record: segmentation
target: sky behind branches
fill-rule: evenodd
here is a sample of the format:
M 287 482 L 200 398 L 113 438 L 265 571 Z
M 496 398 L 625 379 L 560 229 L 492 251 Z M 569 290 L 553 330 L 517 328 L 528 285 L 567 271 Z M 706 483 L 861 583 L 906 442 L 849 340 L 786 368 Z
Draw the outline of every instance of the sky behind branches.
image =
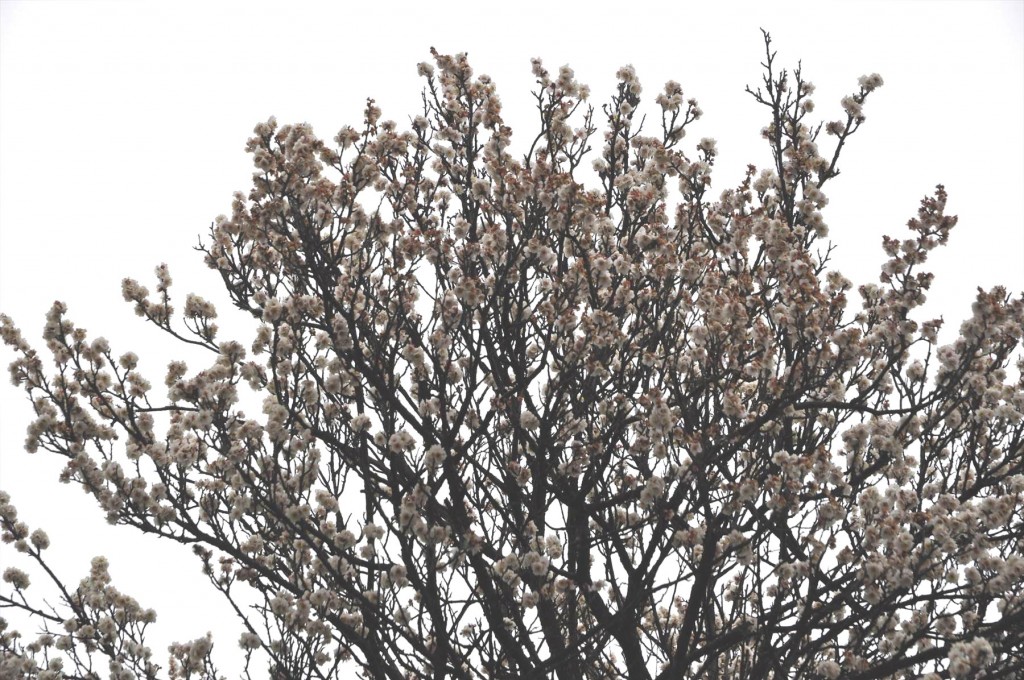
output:
M 308 122 L 327 140 L 344 124 L 358 124 L 368 95 L 403 129 L 421 108 L 416 62 L 428 60 L 431 45 L 443 52 L 467 51 L 476 71 L 496 80 L 516 149 L 525 151 L 536 129 L 529 58 L 539 56 L 552 71 L 567 62 L 593 91 L 591 101 L 599 107 L 613 91 L 616 68 L 631 62 L 642 80 L 647 112 L 657 114 L 653 99 L 667 79 L 676 79 L 706 112 L 683 145 L 690 150 L 704 135 L 719 140 L 712 195 L 737 184 L 747 163 L 764 167 L 771 158 L 759 134 L 766 114 L 743 89 L 760 83 L 764 50 L 759 28 L 770 30 L 781 67 L 802 64 L 823 121 L 841 117 L 839 98 L 856 90 L 857 76 L 878 71 L 886 84 L 866 102 L 867 121 L 846 148 L 824 215 L 837 246 L 832 263 L 857 284 L 874 281 L 882 261 L 881 235 L 901 236 L 921 197 L 943 182 L 950 196 L 948 211 L 961 217 L 949 244 L 928 261 L 937 278 L 920 319 L 943 315 L 947 342 L 969 310 L 976 288 L 1003 284 L 1017 294 L 1024 290 L 1024 7 L 1020 0 L 670 3 L 633 1 L 606 12 L 583 2 L 464 3 L 347 3 L 183 2 L 172 3 L 0 0 L 0 310 L 10 316 L 39 348 L 43 316 L 55 298 L 68 302 L 70 319 L 110 341 L 116 352 L 134 350 L 142 357 L 141 370 L 156 384 L 178 349 L 136 318 L 119 293 L 125 275 L 151 286 L 155 264 L 169 263 L 179 299 L 194 290 L 219 304 L 223 338 L 235 337 L 248 346 L 248 324 L 229 308 L 219 279 L 192 249 L 217 214 L 229 212 L 232 192 L 250 188 L 251 163 L 243 148 L 254 125 L 274 114 L 281 123 Z M 85 575 L 92 555 L 107 553 L 116 585 L 160 613 L 152 647 L 162 660 L 167 642 L 215 633 L 215 654 L 229 678 L 237 674 L 237 633 L 226 605 L 215 600 L 187 547 L 164 545 L 106 525 L 93 501 L 76 488 L 56 485 L 61 462 L 21 450 L 31 408 L 17 388 L 0 387 L 0 487 L 11 493 L 24 521 L 49 531 L 63 576 L 72 584 Z M 189 351 L 194 367 L 207 360 Z

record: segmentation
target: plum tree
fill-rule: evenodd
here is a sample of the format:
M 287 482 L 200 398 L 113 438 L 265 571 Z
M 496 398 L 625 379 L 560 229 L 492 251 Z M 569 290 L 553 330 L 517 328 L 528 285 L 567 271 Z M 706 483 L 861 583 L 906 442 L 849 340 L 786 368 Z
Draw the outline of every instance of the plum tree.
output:
M 249 194 L 236 194 L 230 216 L 217 218 L 201 250 L 236 305 L 259 323 L 253 342 L 220 341 L 213 304 L 191 293 L 176 316 L 167 267 L 158 267 L 155 293 L 127 278 L 122 292 L 139 315 L 180 341 L 209 350 L 211 364 L 200 371 L 172 362 L 161 398 L 137 369 L 138 357 L 88 335 L 55 303 L 44 327 L 51 369 L 4 316 L 2 338 L 17 354 L 10 371 L 35 406 L 26 446 L 66 457 L 64 475 L 95 496 L 111 522 L 193 547 L 214 588 L 232 603 L 246 629 L 239 643 L 248 662 L 262 654 L 274 678 L 337 678 L 354 666 L 366 678 L 843 678 L 999 677 L 1024 667 L 1023 383 L 1020 378 L 1024 301 L 999 288 L 981 292 L 953 344 L 938 346 L 939 320 L 915 319 L 933 277 L 921 267 L 954 226 L 942 187 L 924 199 L 903 238 L 886 238 L 879 282 L 859 286 L 860 306 L 849 309 L 850 281 L 829 266 L 824 187 L 839 174 L 839 152 L 864 121 L 864 102 L 883 80 L 864 76 L 834 121 L 812 122 L 814 88 L 801 71 L 779 69 L 767 33 L 764 82 L 748 91 L 765 112 L 772 166 L 748 169 L 737 187 L 710 195 L 716 141 L 702 138 L 688 156 L 682 140 L 702 109 L 672 81 L 655 98 L 661 126 L 642 123 L 640 82 L 631 66 L 620 69 L 612 101 L 595 111 L 570 67 L 553 74 L 534 60 L 540 129 L 518 157 L 492 79 L 474 75 L 464 55 L 434 55 L 418 67 L 425 81 L 422 112 L 404 132 L 369 100 L 361 127 L 344 127 L 329 144 L 304 125 L 258 124 L 248 146 L 256 169 Z M 156 677 L 162 671 L 142 637 L 154 614 L 114 588 L 101 557 L 78 587 L 66 586 L 45 561 L 46 534 L 21 522 L 5 494 L 0 505 L 4 537 L 60 588 L 53 606 L 28 600 L 29 574 L 10 565 L 0 603 L 32 613 L 44 632 L 31 642 L 6 629 L 1 638 L 4 677 L 84 677 L 105 656 L 111 678 Z M 209 637 L 171 647 L 170 677 L 215 677 Z M 246 416 L 240 404 L 262 398 L 262 416 Z

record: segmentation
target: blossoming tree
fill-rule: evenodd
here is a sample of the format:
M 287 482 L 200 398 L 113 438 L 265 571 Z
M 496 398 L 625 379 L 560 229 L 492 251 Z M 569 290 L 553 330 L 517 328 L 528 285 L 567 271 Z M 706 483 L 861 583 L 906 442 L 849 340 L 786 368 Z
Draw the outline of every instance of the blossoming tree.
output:
M 714 197 L 709 189 L 716 142 L 704 138 L 688 156 L 681 141 L 702 110 L 673 81 L 655 98 L 661 125 L 642 124 L 638 76 L 623 67 L 612 101 L 596 111 L 569 67 L 553 74 L 534 61 L 540 127 L 524 155 L 514 155 L 493 81 L 474 75 L 463 54 L 419 65 L 426 82 L 422 111 L 403 132 L 369 101 L 361 128 L 345 127 L 327 144 L 304 125 L 259 124 L 247 146 L 257 168 L 249 195 L 236 194 L 231 216 L 218 218 L 202 250 L 236 304 L 260 324 L 251 345 L 219 339 L 214 306 L 193 294 L 175 314 L 166 266 L 158 267 L 155 293 L 127 279 L 122 292 L 138 314 L 179 341 L 209 350 L 210 364 L 199 371 L 173 361 L 158 391 L 137 370 L 138 357 L 85 334 L 56 302 L 43 335 L 53 359 L 44 360 L 2 316 L 2 338 L 17 354 L 10 371 L 35 406 L 26 446 L 65 457 L 64 477 L 96 496 L 110 522 L 192 546 L 213 586 L 232 603 L 246 630 L 239 642 L 246 663 L 263 657 L 273 678 L 336 678 L 357 667 L 366 678 L 533 678 L 582 679 L 1000 677 L 1024 666 L 1024 384 L 1006 371 L 1020 357 L 1024 303 L 1000 288 L 981 292 L 955 343 L 937 347 L 940 321 L 914 319 L 932 279 L 921 267 L 954 226 L 942 187 L 923 200 L 904 237 L 886 238 L 880 282 L 859 287 L 860 306 L 848 309 L 849 280 L 829 268 L 824 186 L 839 174 L 839 152 L 864 121 L 863 104 L 882 78 L 864 76 L 834 122 L 811 123 L 813 86 L 801 72 L 778 69 L 766 34 L 765 78 L 750 94 L 764 108 L 773 164 Z M 3 677 L 215 677 L 209 637 L 174 646 L 162 670 L 143 638 L 155 614 L 112 586 L 104 557 L 78 586 L 67 585 L 46 558 L 47 535 L 20 522 L 7 494 L 0 497 L 3 537 L 58 588 L 59 602 L 33 600 L 26 571 L 8 565 L 0 604 L 30 612 L 42 633 L 1 632 Z M 241 412 L 254 393 L 262 397 L 262 416 Z

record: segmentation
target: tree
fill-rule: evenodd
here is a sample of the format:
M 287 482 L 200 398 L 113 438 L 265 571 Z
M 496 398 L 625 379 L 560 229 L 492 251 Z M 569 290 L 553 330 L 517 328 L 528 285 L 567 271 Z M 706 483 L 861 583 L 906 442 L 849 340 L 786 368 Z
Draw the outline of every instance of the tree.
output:
M 514 156 L 493 81 L 475 75 L 462 54 L 418 66 L 426 81 L 422 112 L 403 133 L 369 99 L 361 128 L 344 127 L 329 145 L 304 125 L 259 124 L 247 146 L 257 168 L 249 195 L 236 194 L 231 217 L 218 217 L 201 249 L 237 307 L 259 322 L 252 348 L 219 339 L 214 305 L 191 293 L 177 319 L 166 266 L 157 267 L 156 295 L 127 278 L 122 293 L 138 314 L 178 340 L 210 351 L 211 365 L 199 372 L 171 362 L 162 400 L 137 370 L 138 359 L 75 327 L 61 302 L 51 308 L 43 334 L 57 370 L 52 376 L 9 318 L 2 317 L 2 339 L 17 352 L 11 377 L 29 392 L 36 414 L 26 444 L 67 458 L 63 475 L 95 496 L 111 521 L 190 546 L 247 628 L 239 643 L 248 662 L 261 649 L 273 678 L 335 678 L 353 661 L 367 678 L 805 678 L 1002 677 L 1024 667 L 1024 384 L 1019 377 L 1024 301 L 1000 288 L 981 292 L 955 343 L 938 346 L 939 320 L 914 320 L 933 277 L 920 268 L 954 228 L 942 186 L 923 200 L 903 239 L 885 238 L 880 283 L 860 286 L 860 311 L 846 309 L 851 282 L 829 267 L 824 186 L 839 174 L 839 152 L 864 121 L 863 104 L 882 78 L 864 76 L 835 122 L 811 123 L 813 87 L 800 70 L 779 70 L 766 33 L 765 75 L 751 97 L 766 110 L 773 164 L 713 199 L 709 191 L 716 142 L 703 138 L 690 158 L 680 144 L 701 109 L 672 81 L 657 98 L 661 128 L 649 132 L 638 115 L 641 87 L 632 67 L 621 68 L 612 101 L 596 112 L 568 66 L 553 75 L 534 60 L 540 128 L 523 157 Z M 59 587 L 60 605 L 34 604 L 25 571 L 8 566 L 2 604 L 32 613 L 44 632 L 31 642 L 4 630 L 2 670 L 9 676 L 80 677 L 94 673 L 93 658 L 108 658 L 110 677 L 157 677 L 159 670 L 143 637 L 155 615 L 112 586 L 103 557 L 78 587 L 66 586 L 45 561 L 46 534 L 21 523 L 5 494 L 0 503 L 4 535 Z M 209 637 L 171 647 L 170 677 L 214 677 Z M 598 117 L 605 121 L 590 190 L 583 185 Z M 263 397 L 261 417 L 240 411 L 253 394 Z

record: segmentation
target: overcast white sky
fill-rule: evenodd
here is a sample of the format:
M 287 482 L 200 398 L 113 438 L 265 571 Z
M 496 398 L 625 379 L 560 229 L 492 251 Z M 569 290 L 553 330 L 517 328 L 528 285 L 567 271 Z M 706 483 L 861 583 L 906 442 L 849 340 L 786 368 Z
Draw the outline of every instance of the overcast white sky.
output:
M 431 45 L 443 52 L 467 51 L 476 70 L 496 79 L 509 122 L 521 144 L 532 131 L 530 57 L 539 56 L 552 68 L 569 63 L 600 104 L 612 89 L 616 67 L 632 62 L 650 100 L 670 77 L 699 101 L 706 114 L 690 135 L 716 137 L 721 154 L 713 186 L 718 190 L 737 184 L 746 162 L 764 165 L 767 156 L 758 134 L 766 118 L 743 88 L 760 80 L 763 51 L 759 27 L 769 29 L 783 66 L 803 60 L 805 76 L 817 85 L 818 114 L 838 118 L 840 97 L 854 90 L 858 75 L 879 71 L 886 85 L 868 100 L 866 123 L 847 148 L 841 174 L 827 189 L 836 266 L 858 284 L 873 280 L 881 262 L 880 235 L 901 235 L 920 198 L 941 181 L 960 220 L 949 247 L 933 255 L 934 285 L 927 311 L 954 329 L 968 312 L 977 286 L 1005 285 L 1024 292 L 1024 2 L 892 0 L 885 2 L 623 2 L 608 10 L 586 2 L 301 3 L 0 1 L 0 311 L 12 316 L 32 342 L 39 342 L 44 313 L 55 298 L 67 301 L 73 319 L 119 351 L 136 350 L 143 358 L 141 368 L 157 385 L 172 354 L 120 299 L 120 279 L 129 275 L 149 285 L 155 264 L 168 262 L 180 296 L 192 289 L 220 302 L 220 281 L 191 249 L 215 216 L 228 211 L 232 192 L 249 188 L 250 162 L 242 148 L 255 123 L 275 114 L 281 123 L 307 121 L 327 140 L 344 124 L 358 122 L 367 95 L 403 126 L 418 110 L 417 62 L 428 59 Z M 169 639 L 191 639 L 214 629 L 215 654 L 230 678 L 237 672 L 237 632 L 219 619 L 228 609 L 212 599 L 191 552 L 106 526 L 98 509 L 78 489 L 56 484 L 60 463 L 20 448 L 31 409 L 17 388 L 0 386 L 0 486 L 11 493 L 25 520 L 49 530 L 62 573 L 77 583 L 93 554 L 108 553 L 117 585 L 160 613 L 154 644 L 159 658 Z M 0 364 L 13 357 L 3 348 Z

